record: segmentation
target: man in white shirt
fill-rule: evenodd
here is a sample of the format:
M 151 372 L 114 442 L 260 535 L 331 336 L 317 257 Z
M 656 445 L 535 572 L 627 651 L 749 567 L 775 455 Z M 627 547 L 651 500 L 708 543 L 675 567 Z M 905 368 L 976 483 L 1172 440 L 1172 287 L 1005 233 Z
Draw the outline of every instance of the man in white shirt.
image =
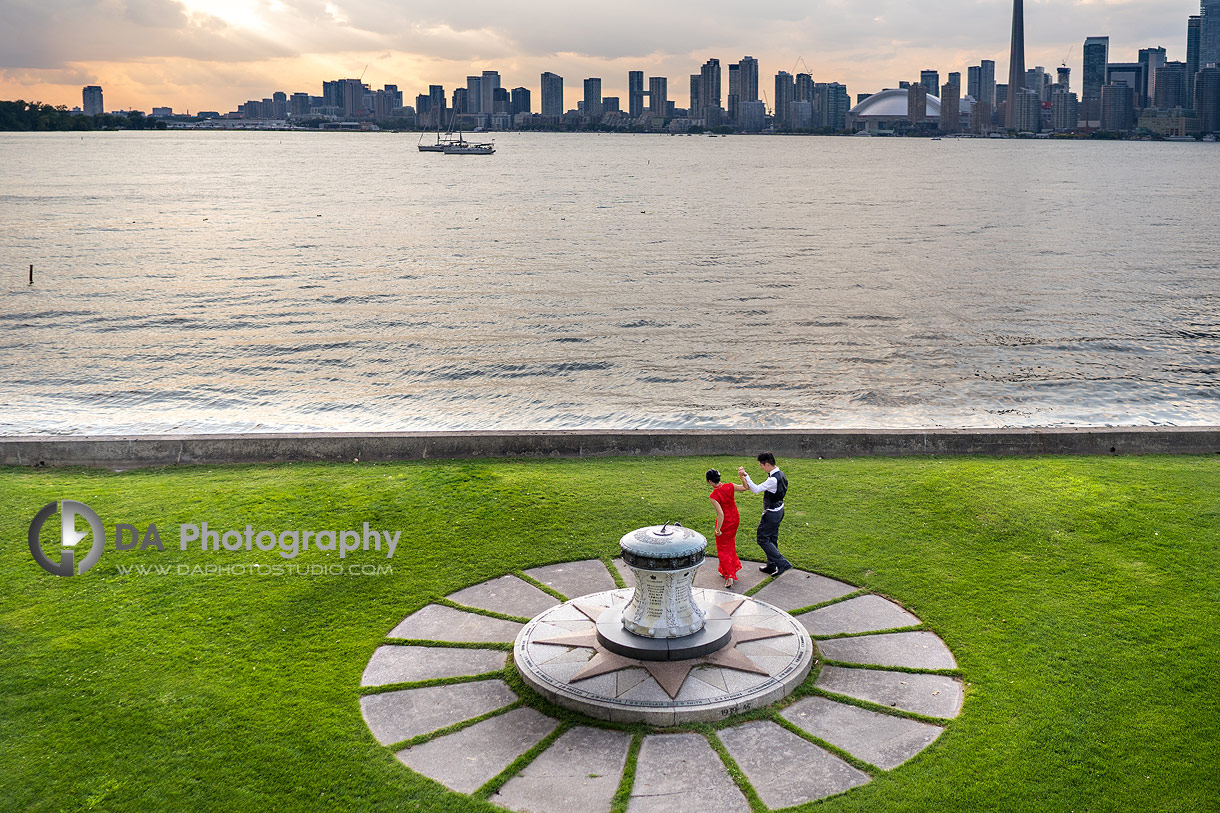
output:
M 759 570 L 776 578 L 793 566 L 778 550 L 778 529 L 784 515 L 784 500 L 788 487 L 788 481 L 785 474 L 776 465 L 774 455 L 768 451 L 758 454 L 757 459 L 767 478 L 760 484 L 755 484 L 743 467 L 739 467 L 738 472 L 744 486 L 754 493 L 763 493 L 764 505 L 763 514 L 757 529 L 757 542 L 766 555 L 767 563 Z

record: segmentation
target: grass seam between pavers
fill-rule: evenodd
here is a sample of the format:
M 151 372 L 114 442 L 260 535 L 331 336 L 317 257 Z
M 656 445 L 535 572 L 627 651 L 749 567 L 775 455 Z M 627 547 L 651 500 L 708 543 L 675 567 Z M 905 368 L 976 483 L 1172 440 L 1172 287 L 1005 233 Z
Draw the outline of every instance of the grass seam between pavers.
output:
M 556 589 L 555 589 L 526 574 L 523 570 L 514 570 L 509 573 L 519 578 L 534 587 L 544 592 L 563 603 L 571 599 Z
M 833 666 L 845 668 L 863 669 L 875 671 L 886 671 L 901 672 L 911 674 L 928 674 L 964 678 L 964 674 L 960 668 L 944 669 L 923 669 L 915 667 L 900 666 L 847 662 L 821 657 L 822 664 L 826 666 Z
M 770 719 L 777 724 L 805 740 L 831 753 L 853 767 L 867 774 L 872 778 L 884 772 L 881 768 L 861 759 L 805 730 L 790 721 L 777 711 L 773 711 Z
M 820 602 L 786 611 L 791 615 L 795 616 L 804 614 L 856 598 L 871 594 L 866 588 L 857 587 L 857 589 L 847 594 Z M 848 584 L 845 581 L 840 583 Z
M 897 627 L 866 631 L 862 632 L 848 632 L 825 635 L 815 635 L 811 633 L 810 636 L 814 641 L 828 641 L 849 638 L 859 638 L 874 635 L 890 634 L 900 632 L 932 631 L 922 622 L 918 624 L 904 627 Z
M 381 645 L 404 646 L 421 646 L 433 648 L 478 649 L 491 649 L 501 651 L 511 652 L 514 644 L 510 642 L 461 642 L 406 638 L 386 638 Z
M 619 785 L 611 803 L 610 813 L 626 813 L 634 786 L 636 772 L 639 754 L 645 734 L 638 730 L 633 733 L 626 757 Z
M 499 669 L 492 671 L 464 676 L 454 676 L 414 681 L 407 681 L 371 686 L 360 686 L 360 693 L 361 697 L 394 691 L 478 682 L 490 679 L 502 678 L 504 670 Z
M 611 557 L 602 557 L 600 561 L 605 565 L 615 584 L 617 589 L 626 589 L 627 585 L 624 579 L 615 566 Z
M 745 797 L 749 805 L 754 813 L 767 813 L 769 809 L 763 802 L 740 767 L 728 752 L 726 748 L 717 735 L 713 732 L 703 732 L 704 736 L 710 747 L 719 758 L 728 776 Z
M 506 713 L 524 705 L 520 699 L 507 705 L 475 717 L 446 726 L 436 730 L 397 742 L 385 745 L 392 751 L 397 751 L 421 745 L 437 738 L 460 731 L 483 721 Z
M 947 727 L 955 718 L 942 718 L 909 711 L 825 690 L 815 686 L 813 691 L 817 695 L 833 701 L 893 717 L 899 717 L 933 725 L 943 729 Z
M 544 737 L 512 761 L 502 771 L 470 794 L 476 799 L 487 800 L 511 779 L 523 770 L 554 743 L 561 736 L 574 726 L 571 722 L 563 720 L 556 720 L 556 726 Z
M 523 617 L 506 614 L 471 606 L 461 604 L 446 597 L 435 599 L 436 604 L 449 607 L 456 610 L 512 622 L 517 623 L 524 624 L 528 623 L 531 619 Z

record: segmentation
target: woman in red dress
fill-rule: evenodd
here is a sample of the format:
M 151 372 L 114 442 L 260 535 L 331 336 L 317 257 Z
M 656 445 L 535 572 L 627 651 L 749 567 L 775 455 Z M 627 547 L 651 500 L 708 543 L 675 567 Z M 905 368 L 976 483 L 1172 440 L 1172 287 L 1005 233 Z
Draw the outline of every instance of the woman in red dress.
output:
M 716 469 L 706 471 L 706 482 L 713 488 L 709 497 L 718 513 L 714 530 L 719 573 L 725 580 L 725 588 L 731 588 L 741 567 L 736 548 L 736 534 L 739 523 L 739 516 L 735 503 L 734 492 L 747 490 L 745 486 L 735 483 L 721 483 L 721 475 Z

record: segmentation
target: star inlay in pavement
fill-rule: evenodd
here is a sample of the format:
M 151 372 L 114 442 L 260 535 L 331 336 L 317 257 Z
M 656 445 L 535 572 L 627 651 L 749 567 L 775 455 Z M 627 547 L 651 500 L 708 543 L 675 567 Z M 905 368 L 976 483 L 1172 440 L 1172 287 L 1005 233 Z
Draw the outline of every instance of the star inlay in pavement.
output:
M 791 635 L 792 632 L 735 624 L 731 628 L 731 640 L 726 646 L 705 656 L 679 661 L 647 661 L 625 657 L 605 649 L 597 639 L 595 628 L 538 640 L 534 643 L 593 649 L 595 653 L 588 663 L 567 681 L 572 683 L 628 668 L 644 668 L 671 698 L 676 698 L 692 669 L 697 666 L 716 666 L 766 676 L 770 673 L 735 648 L 741 643 Z M 605 607 L 575 603 L 574 606 L 594 623 Z M 716 605 L 730 615 L 744 602 L 743 598 Z

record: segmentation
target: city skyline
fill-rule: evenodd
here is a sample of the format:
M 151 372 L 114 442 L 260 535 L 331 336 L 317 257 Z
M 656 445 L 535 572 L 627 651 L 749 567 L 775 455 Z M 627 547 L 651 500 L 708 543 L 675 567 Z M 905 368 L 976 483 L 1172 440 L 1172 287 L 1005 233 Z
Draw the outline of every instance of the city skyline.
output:
M 868 13 L 815 2 L 806 15 L 787 14 L 785 3 L 765 2 L 747 16 L 729 10 L 714 16 L 680 15 L 676 9 L 577 13 L 554 11 L 547 25 L 528 26 L 497 8 L 456 12 L 423 10 L 408 24 L 413 5 L 392 9 L 357 2 L 342 7 L 328 2 L 324 15 L 306 14 L 304 5 L 275 1 L 268 4 L 159 0 L 128 0 L 123 15 L 105 14 L 83 4 L 74 19 L 39 9 L 0 7 L 7 25 L 0 26 L 0 96 L 79 107 L 82 85 L 105 86 L 108 109 L 170 107 L 176 110 L 231 109 L 243 98 L 262 98 L 274 90 L 310 89 L 325 78 L 361 76 L 371 85 L 394 84 L 410 93 L 430 85 L 461 86 L 467 75 L 498 69 L 507 86 L 522 85 L 538 93 L 540 73 L 548 71 L 564 77 L 565 97 L 580 97 L 586 77 L 602 78 L 602 94 L 628 100 L 628 71 L 670 78 L 670 98 L 684 96 L 685 78 L 711 58 L 728 64 L 749 53 L 759 59 L 761 76 L 790 70 L 803 58 L 817 81 L 842 82 L 855 92 L 872 92 L 915 77 L 925 68 L 959 72 L 985 58 L 1007 66 L 1012 0 L 966 6 L 953 17 L 954 31 L 926 9 L 884 2 Z M 1115 2 L 1031 3 L 1025 14 L 1026 65 L 1079 65 L 1084 36 L 1107 33 L 1111 43 L 1111 58 L 1135 59 L 1139 48 L 1163 44 L 1172 59 L 1185 59 L 1184 19 L 1200 10 L 1197 0 Z M 373 34 L 399 25 L 400 35 Z

